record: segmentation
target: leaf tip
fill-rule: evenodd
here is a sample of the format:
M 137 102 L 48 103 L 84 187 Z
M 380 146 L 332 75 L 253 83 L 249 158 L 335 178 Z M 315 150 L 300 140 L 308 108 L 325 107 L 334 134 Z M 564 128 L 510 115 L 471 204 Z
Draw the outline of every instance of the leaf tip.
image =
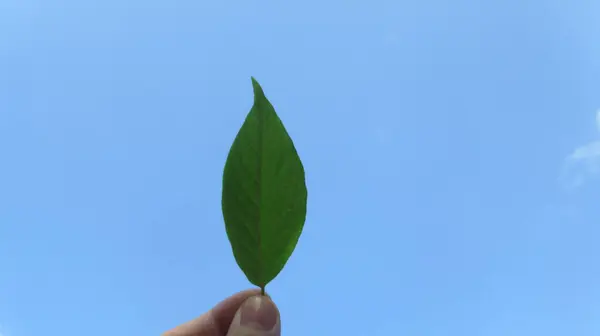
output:
M 255 97 L 260 95 L 264 95 L 262 88 L 256 79 L 252 76 L 251 75 L 251 79 L 254 93 Z

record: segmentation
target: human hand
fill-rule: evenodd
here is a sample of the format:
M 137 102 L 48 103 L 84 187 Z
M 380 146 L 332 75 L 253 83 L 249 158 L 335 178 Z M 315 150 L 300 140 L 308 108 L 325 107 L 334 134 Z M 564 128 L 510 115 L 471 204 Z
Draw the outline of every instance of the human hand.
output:
M 259 290 L 248 290 L 237 293 L 221 302 L 201 316 L 193 320 L 183 324 L 163 334 L 163 336 L 280 336 L 280 324 L 279 311 L 271 299 L 266 296 L 261 296 Z

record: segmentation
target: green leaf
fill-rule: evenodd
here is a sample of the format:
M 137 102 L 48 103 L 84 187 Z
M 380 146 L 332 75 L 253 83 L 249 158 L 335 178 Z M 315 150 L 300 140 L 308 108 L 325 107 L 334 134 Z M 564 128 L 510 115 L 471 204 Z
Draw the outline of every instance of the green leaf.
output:
M 306 216 L 307 192 L 304 169 L 294 145 L 283 124 L 257 81 L 252 76 L 252 82 L 254 93 L 254 104 L 247 116 L 231 147 L 226 161 L 223 175 L 222 208 L 226 230 L 236 261 L 250 282 L 264 290 L 265 286 L 278 275 L 291 255 L 301 234 Z

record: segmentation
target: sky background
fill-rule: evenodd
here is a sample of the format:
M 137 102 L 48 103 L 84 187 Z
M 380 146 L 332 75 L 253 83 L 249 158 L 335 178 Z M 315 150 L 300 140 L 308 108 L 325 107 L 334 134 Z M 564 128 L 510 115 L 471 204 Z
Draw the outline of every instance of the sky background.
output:
M 417 1 L 236 1 L 1 0 L 0 9 L 0 336 L 157 335 L 204 312 L 227 295 L 251 287 L 236 265 L 224 229 L 220 205 L 222 171 L 227 152 L 252 103 L 251 75 L 258 79 L 292 136 L 306 169 L 309 192 L 308 214 L 303 235 L 287 266 L 267 289 L 281 309 L 284 336 L 328 335 L 495 336 L 600 336 L 600 115 L 600 2 L 595 0 Z

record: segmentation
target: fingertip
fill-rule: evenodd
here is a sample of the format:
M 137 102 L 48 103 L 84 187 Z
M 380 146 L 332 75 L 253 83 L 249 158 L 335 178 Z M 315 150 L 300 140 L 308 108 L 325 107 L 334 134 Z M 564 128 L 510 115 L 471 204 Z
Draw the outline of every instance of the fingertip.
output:
M 262 295 L 256 295 L 247 299 L 238 310 L 227 332 L 227 336 L 280 336 L 281 327 L 278 308 L 269 297 Z
M 233 319 L 237 311 L 246 300 L 253 296 L 260 295 L 260 290 L 256 289 L 250 289 L 236 293 L 215 305 L 211 310 L 200 316 L 162 334 L 162 336 L 222 336 L 226 334 Z
M 231 324 L 237 311 L 248 298 L 255 296 L 260 295 L 260 289 L 249 289 L 237 293 L 220 302 L 211 310 L 211 314 L 218 329 L 225 335 Z

